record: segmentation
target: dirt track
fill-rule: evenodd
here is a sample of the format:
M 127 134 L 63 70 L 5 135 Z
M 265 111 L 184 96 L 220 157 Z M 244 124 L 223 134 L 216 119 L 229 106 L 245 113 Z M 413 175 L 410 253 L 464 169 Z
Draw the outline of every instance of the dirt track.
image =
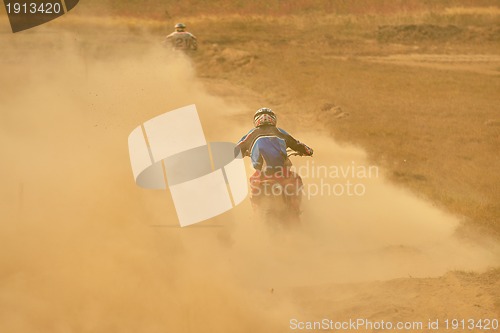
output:
M 500 56 L 492 55 L 446 55 L 438 54 L 434 55 L 430 54 L 411 54 L 407 55 L 396 55 L 384 57 L 360 57 L 361 60 L 376 62 L 393 64 L 405 66 L 411 66 L 422 67 L 440 70 L 465 71 L 468 71 L 480 74 L 499 75 L 500 61 Z
M 431 318 L 491 318 L 499 315 L 498 270 L 484 273 L 488 268 L 498 267 L 500 256 L 497 242 L 482 235 L 465 239 L 455 234 L 459 219 L 387 181 L 383 167 L 380 176 L 362 181 L 368 192 L 362 197 L 315 196 L 305 203 L 304 226 L 286 231 L 253 221 L 249 202 L 196 228 L 178 229 L 168 193 L 141 190 L 133 183 L 125 141 L 131 129 L 151 117 L 186 104 L 197 104 L 208 141 L 236 141 L 250 127 L 249 116 L 262 102 L 259 93 L 240 83 L 212 77 L 208 72 L 202 81 L 188 58 L 168 56 L 149 40 L 129 41 L 111 51 L 104 46 L 113 37 L 90 34 L 61 34 L 53 30 L 42 30 L 21 36 L 1 35 L 9 56 L 1 62 L 0 97 L 0 147 L 3 158 L 0 168 L 2 175 L 0 226 L 0 332 L 288 332 L 289 320 L 353 319 L 426 321 Z M 360 148 L 334 142 L 327 130 L 309 130 L 322 121 L 308 116 L 308 130 L 302 130 L 290 120 L 294 110 L 281 112 L 282 123 L 293 128 L 293 134 L 316 149 L 315 165 L 374 165 Z M 247 55 L 232 51 L 225 54 L 239 61 Z M 308 177 L 305 182 L 315 184 L 321 179 Z M 304 159 L 297 159 L 297 167 L 308 162 Z

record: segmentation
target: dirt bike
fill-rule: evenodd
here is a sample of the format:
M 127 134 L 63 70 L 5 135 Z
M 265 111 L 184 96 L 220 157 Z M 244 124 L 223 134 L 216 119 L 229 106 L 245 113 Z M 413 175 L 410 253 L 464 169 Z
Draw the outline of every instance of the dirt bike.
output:
M 297 152 L 287 149 L 287 158 L 284 166 L 271 172 L 256 172 L 250 179 L 252 194 L 251 201 L 255 211 L 260 214 L 266 219 L 274 219 L 286 223 L 300 222 L 302 190 L 303 185 L 300 176 L 293 172 L 290 168 L 292 164 L 289 158 L 292 156 L 303 156 Z

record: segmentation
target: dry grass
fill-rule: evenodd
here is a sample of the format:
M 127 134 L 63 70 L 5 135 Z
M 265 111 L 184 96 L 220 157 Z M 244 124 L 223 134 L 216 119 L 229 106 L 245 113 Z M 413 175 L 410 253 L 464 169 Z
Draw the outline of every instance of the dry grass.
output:
M 140 1 L 117 1 L 113 0 L 103 1 L 88 0 L 75 14 L 82 14 L 86 18 L 90 16 L 115 16 L 133 32 L 144 30 L 156 34 L 171 28 L 178 21 L 188 22 L 193 32 L 205 30 L 207 24 L 217 25 L 219 35 L 228 35 L 220 32 L 235 28 L 254 29 L 261 21 L 293 29 L 298 28 L 303 31 L 311 29 L 315 30 L 316 26 L 333 28 L 347 37 L 355 36 L 375 31 L 379 25 L 429 24 L 444 25 L 451 24 L 468 27 L 498 25 L 500 10 L 495 1 L 489 0 L 470 2 L 465 0 L 449 1 L 445 5 L 440 3 L 426 4 L 420 0 L 412 0 L 397 4 L 390 0 L 374 1 L 361 0 L 348 2 L 342 1 L 303 0 L 287 1 L 236 1 L 232 0 L 175 2 L 171 3 L 157 0 Z
M 142 16 L 150 18 L 163 19 L 209 15 L 223 16 L 237 14 L 246 16 L 259 15 L 270 17 L 277 17 L 291 15 L 318 14 L 353 15 L 377 15 L 388 16 L 426 12 L 430 10 L 435 11 L 442 10 L 447 7 L 456 8 L 455 12 L 471 14 L 471 12 L 475 14 L 489 7 L 497 6 L 498 2 L 494 0 L 454 0 L 429 2 L 420 0 L 407 0 L 403 1 L 385 0 L 372 1 L 368 0 L 345 1 L 339 0 L 290 0 L 286 1 L 276 0 L 257 0 L 253 1 L 235 0 L 217 0 L 211 1 L 201 0 L 179 1 L 149 0 L 86 0 L 79 10 L 83 12 L 90 12 L 95 13 L 99 11 L 104 14 L 135 16 Z

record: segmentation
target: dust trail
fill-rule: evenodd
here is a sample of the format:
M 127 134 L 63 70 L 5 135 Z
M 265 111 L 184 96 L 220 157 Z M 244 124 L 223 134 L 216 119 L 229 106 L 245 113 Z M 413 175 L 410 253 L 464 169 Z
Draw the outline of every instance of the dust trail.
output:
M 0 196 L 2 207 L 0 214 L 0 331 L 11 332 L 111 332 L 181 332 L 262 331 L 276 326 L 276 311 L 291 308 L 286 303 L 267 298 L 268 291 L 243 288 L 233 276 L 233 267 L 223 255 L 229 246 L 227 223 L 217 219 L 213 223 L 224 226 L 188 229 L 151 227 L 158 224 L 177 225 L 171 201 L 166 192 L 142 190 L 135 186 L 129 164 L 127 142 L 128 133 L 138 124 L 168 110 L 193 103 L 197 104 L 209 140 L 222 129 L 211 116 L 219 110 L 229 109 L 222 100 L 208 95 L 196 81 L 194 72 L 188 60 L 177 56 L 166 57 L 164 50 L 147 49 L 144 53 L 120 57 L 120 51 L 96 57 L 101 51 L 81 48 L 85 41 L 73 42 L 74 36 L 38 33 L 14 41 L 4 36 L 9 52 L 18 56 L 2 64 L 1 95 L 0 151 L 2 155 Z M 233 140 L 232 135 L 225 130 L 226 137 L 216 136 L 220 140 Z M 237 219 L 231 214 L 227 214 L 225 222 Z M 90 45 L 101 45 L 97 39 Z
M 286 332 L 289 317 L 301 313 L 293 301 L 278 292 L 287 286 L 358 280 L 385 279 L 411 274 L 420 276 L 437 275 L 449 269 L 483 269 L 499 258 L 491 249 L 460 245 L 453 235 L 457 220 L 378 178 L 367 181 L 364 197 L 313 196 L 306 204 L 303 227 L 295 229 L 280 229 L 255 220 L 248 201 L 229 212 L 197 226 L 182 229 L 174 227 L 177 223 L 169 193 L 143 190 L 135 186 L 128 161 L 127 135 L 140 123 L 166 111 L 193 103 L 197 104 L 208 141 L 236 141 L 248 128 L 251 122 L 237 123 L 227 116 L 253 111 L 207 94 L 188 59 L 140 44 L 120 47 L 94 35 L 91 43 L 80 35 L 48 34 L 42 29 L 39 34 L 26 35 L 15 41 L 2 37 L 11 57 L 1 64 L 0 125 L 1 176 L 0 203 L 0 331 L 11 332 L 266 332 Z M 339 146 L 326 137 L 309 133 L 295 134 L 316 149 L 315 163 L 324 165 L 366 163 L 361 150 Z M 304 178 L 309 185 L 318 182 L 316 178 Z M 297 166 L 307 160 L 296 159 Z
M 350 146 L 341 146 L 325 136 L 307 132 L 297 134 L 315 149 L 315 158 L 295 158 L 295 170 L 302 175 L 305 185 L 305 196 L 303 222 L 301 228 L 284 231 L 286 238 L 281 234 L 271 236 L 262 255 L 276 255 L 270 261 L 268 275 L 270 280 L 277 284 L 301 285 L 338 282 L 368 281 L 412 276 L 416 277 L 439 276 L 450 270 L 481 270 L 498 265 L 500 252 L 497 243 L 485 238 L 479 243 L 469 242 L 458 237 L 455 233 L 459 220 L 410 193 L 391 184 L 384 178 L 383 171 L 368 163 L 364 151 Z M 355 184 L 363 185 L 362 195 L 356 195 L 352 189 Z M 351 167 L 357 172 L 344 176 L 334 170 L 349 170 Z M 352 193 L 348 194 L 347 181 L 351 184 Z M 280 245 L 273 244 L 277 238 Z M 330 172 L 324 173 L 324 167 Z

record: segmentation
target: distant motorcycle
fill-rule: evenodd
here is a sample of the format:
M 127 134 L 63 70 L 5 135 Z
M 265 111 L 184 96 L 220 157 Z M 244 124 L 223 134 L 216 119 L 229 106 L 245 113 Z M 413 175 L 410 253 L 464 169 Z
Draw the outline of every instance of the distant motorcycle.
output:
M 287 157 L 285 165 L 277 170 L 257 172 L 250 177 L 250 182 L 252 193 L 251 201 L 255 211 L 260 214 L 266 219 L 271 219 L 278 220 L 286 224 L 300 221 L 302 192 L 303 185 L 301 177 L 291 170 L 292 163 L 289 158 L 292 156 L 303 156 L 293 150 L 287 150 Z

